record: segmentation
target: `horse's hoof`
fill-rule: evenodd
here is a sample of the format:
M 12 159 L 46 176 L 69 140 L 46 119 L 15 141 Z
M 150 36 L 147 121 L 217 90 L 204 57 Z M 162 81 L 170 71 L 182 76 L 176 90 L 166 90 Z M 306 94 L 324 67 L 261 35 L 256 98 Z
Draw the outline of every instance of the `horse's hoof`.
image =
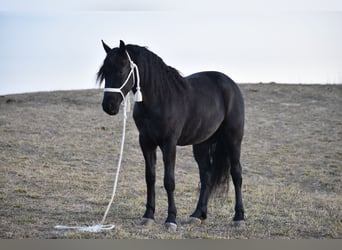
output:
M 166 222 L 165 225 L 166 230 L 170 233 L 172 233 L 176 232 L 177 228 L 177 224 L 170 222 Z
M 188 224 L 192 225 L 199 226 L 203 223 L 205 222 L 199 218 L 195 217 L 191 217 L 190 215 L 188 222 Z
M 153 225 L 154 223 L 154 219 L 149 218 L 145 218 L 143 217 L 141 221 L 141 225 L 148 227 Z
M 246 220 L 240 220 L 236 221 L 233 221 L 233 226 L 237 228 L 244 228 L 246 224 L 245 221 Z

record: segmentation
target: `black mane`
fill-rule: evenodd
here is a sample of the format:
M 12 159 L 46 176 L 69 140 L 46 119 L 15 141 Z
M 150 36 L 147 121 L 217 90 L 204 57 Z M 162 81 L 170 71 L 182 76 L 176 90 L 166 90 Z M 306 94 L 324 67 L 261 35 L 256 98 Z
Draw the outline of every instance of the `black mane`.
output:
M 99 70 L 97 74 L 96 80 L 99 85 L 100 87 L 104 79 L 104 66 L 102 65 Z

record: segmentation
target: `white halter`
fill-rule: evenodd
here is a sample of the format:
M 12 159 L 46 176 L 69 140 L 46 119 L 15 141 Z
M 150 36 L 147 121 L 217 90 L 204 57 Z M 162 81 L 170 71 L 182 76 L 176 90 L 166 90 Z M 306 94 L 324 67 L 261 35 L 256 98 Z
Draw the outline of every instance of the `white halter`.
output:
M 142 96 L 140 88 L 140 79 L 138 67 L 132 60 L 129 54 L 126 49 L 126 54 L 130 63 L 130 67 L 131 69 L 126 79 L 122 85 L 118 88 L 104 88 L 104 92 L 109 92 L 120 93 L 122 96 L 124 101 L 125 99 L 125 95 L 122 91 L 122 90 L 128 82 L 132 74 L 133 78 L 133 85 L 136 77 L 136 92 L 134 96 L 134 101 L 137 102 L 142 102 Z

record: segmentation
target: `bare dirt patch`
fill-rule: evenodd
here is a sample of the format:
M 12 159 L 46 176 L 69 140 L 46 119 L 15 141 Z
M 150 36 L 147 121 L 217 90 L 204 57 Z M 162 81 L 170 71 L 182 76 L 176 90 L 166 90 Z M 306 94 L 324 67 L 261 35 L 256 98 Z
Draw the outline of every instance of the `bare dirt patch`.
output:
M 341 184 L 342 170 L 342 85 L 318 85 L 242 84 L 241 88 L 245 97 L 246 111 L 246 125 L 242 153 L 244 176 L 243 192 L 247 219 L 245 227 L 237 228 L 232 225 L 231 220 L 234 213 L 234 197 L 232 189 L 227 197 L 211 199 L 209 210 L 209 218 L 206 224 L 199 226 L 190 226 L 185 223 L 195 207 L 198 195 L 198 171 L 192 156 L 191 147 L 178 147 L 176 174 L 176 200 L 179 226 L 176 233 L 166 233 L 163 224 L 167 211 L 166 195 L 162 183 L 163 169 L 159 153 L 156 192 L 157 200 L 156 223 L 150 228 L 140 226 L 140 218 L 144 212 L 145 200 L 144 164 L 137 137 L 138 133 L 130 114 L 128 121 L 127 135 L 123 163 L 118 186 L 118 192 L 106 222 L 116 224 L 115 230 L 99 233 L 83 233 L 76 231 L 58 231 L 53 228 L 56 224 L 77 225 L 91 225 L 100 221 L 110 197 L 115 173 L 121 136 L 122 114 L 110 118 L 101 109 L 102 94 L 100 90 L 49 92 L 0 96 L 0 218 L 0 238 L 159 238 L 164 239 L 197 238 L 273 238 L 342 238 L 342 188 Z

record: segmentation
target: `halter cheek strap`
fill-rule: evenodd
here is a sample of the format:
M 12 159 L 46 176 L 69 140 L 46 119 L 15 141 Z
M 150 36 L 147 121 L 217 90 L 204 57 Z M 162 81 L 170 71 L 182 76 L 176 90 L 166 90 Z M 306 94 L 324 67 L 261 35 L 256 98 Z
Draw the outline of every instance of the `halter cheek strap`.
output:
M 140 87 L 140 79 L 138 66 L 133 62 L 129 54 L 126 49 L 126 54 L 130 63 L 130 71 L 126 79 L 122 85 L 118 88 L 104 88 L 104 92 L 107 92 L 120 93 L 123 98 L 124 101 L 125 99 L 125 95 L 122 90 L 125 87 L 129 80 L 132 74 L 133 78 L 133 84 L 136 80 L 136 92 L 134 96 L 134 101 L 137 102 L 142 102 L 142 95 Z

